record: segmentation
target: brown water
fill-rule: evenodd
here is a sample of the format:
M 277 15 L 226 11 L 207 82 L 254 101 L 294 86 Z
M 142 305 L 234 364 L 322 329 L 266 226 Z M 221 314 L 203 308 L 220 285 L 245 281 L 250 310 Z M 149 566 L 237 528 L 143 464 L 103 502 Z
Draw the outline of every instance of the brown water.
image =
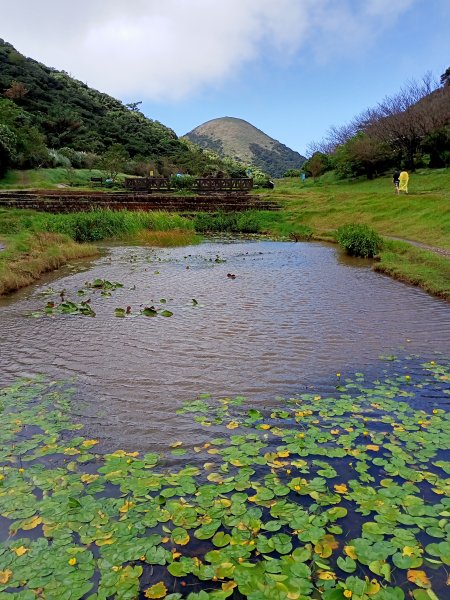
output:
M 75 414 L 86 423 L 89 434 L 106 439 L 105 448 L 154 449 L 178 438 L 191 444 L 206 433 L 191 420 L 175 414 L 182 402 L 209 391 L 214 397 L 244 395 L 252 405 L 271 404 L 277 396 L 291 396 L 316 383 L 335 384 L 337 372 L 364 370 L 377 363 L 380 355 L 412 353 L 428 358 L 438 353 L 450 356 L 450 306 L 419 291 L 371 271 L 368 262 L 343 258 L 334 247 L 315 243 L 241 242 L 210 243 L 179 249 L 155 249 L 139 247 L 112 247 L 103 258 L 52 278 L 39 287 L 30 288 L 0 302 L 0 384 L 8 383 L 18 376 L 42 373 L 55 379 L 76 377 Z M 51 285 L 58 292 L 64 288 L 69 299 L 80 302 L 75 292 L 97 277 L 124 283 L 124 287 L 103 298 L 98 291 L 88 294 L 97 317 L 65 315 L 35 319 L 26 315 L 44 307 L 49 298 L 60 302 L 58 294 L 43 297 L 40 293 Z M 171 318 L 138 316 L 140 308 L 151 305 L 161 306 L 174 312 Z M 133 317 L 115 318 L 114 308 L 131 306 Z

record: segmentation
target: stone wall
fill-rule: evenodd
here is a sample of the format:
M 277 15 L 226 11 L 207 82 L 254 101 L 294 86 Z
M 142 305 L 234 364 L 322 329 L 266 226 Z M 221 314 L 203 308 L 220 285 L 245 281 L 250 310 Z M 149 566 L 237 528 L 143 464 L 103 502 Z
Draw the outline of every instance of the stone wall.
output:
M 43 191 L 10 191 L 0 192 L 0 208 L 32 209 L 40 211 L 59 213 L 85 211 L 96 209 L 162 211 L 182 213 L 197 212 L 215 212 L 222 211 L 226 212 L 252 210 L 278 210 L 279 206 L 276 202 L 245 194 L 217 194 L 193 196 L 176 196 L 165 194 L 158 195 L 154 194 L 118 192 L 92 192 L 49 190 Z

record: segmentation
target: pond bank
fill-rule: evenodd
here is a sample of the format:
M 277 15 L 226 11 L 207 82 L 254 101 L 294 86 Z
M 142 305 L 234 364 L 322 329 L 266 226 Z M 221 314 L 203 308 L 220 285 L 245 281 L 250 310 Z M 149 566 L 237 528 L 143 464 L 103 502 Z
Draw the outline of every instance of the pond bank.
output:
M 433 296 L 450 302 L 450 251 L 445 249 L 427 245 L 414 241 L 391 237 L 384 237 L 384 245 L 373 264 L 373 270 L 406 284 L 418 287 Z M 313 240 L 331 243 L 337 243 L 331 231 L 326 233 L 312 236 Z
M 32 211 L 0 210 L 0 233 L 4 238 L 0 242 L 0 295 L 10 293 L 38 280 L 42 274 L 59 268 L 71 260 L 98 255 L 95 247 L 77 243 L 81 241 L 120 240 L 139 240 L 144 243 L 152 243 L 156 233 L 177 230 L 190 234 L 206 231 L 244 233 L 261 231 L 278 239 L 306 239 L 310 237 L 316 240 L 335 241 L 330 231 L 314 230 L 303 224 L 303 214 L 289 215 L 289 211 L 278 212 L 252 211 L 242 213 L 231 223 L 233 215 L 220 214 L 216 217 L 198 212 L 194 219 L 189 219 L 176 214 L 115 212 L 106 210 L 89 213 L 81 213 L 46 215 Z M 402 282 L 419 287 L 431 295 L 450 301 L 450 261 L 448 249 L 424 246 L 421 242 L 410 240 L 406 241 L 389 238 L 374 265 L 374 269 Z M 41 234 L 46 231 L 56 233 L 67 233 L 68 237 L 43 238 Z M 8 249 L 1 246 L 8 240 Z M 165 245 L 160 239 L 157 245 Z M 183 236 L 179 236 L 181 245 Z M 176 244 L 174 240 L 168 245 Z M 146 239 L 145 232 L 149 233 Z
M 96 256 L 100 253 L 97 248 L 90 244 L 78 244 L 65 235 L 40 232 L 35 234 L 27 233 L 8 238 L 8 246 L 3 249 L 0 255 L 0 296 L 13 292 L 38 281 L 43 274 L 58 269 L 72 260 Z

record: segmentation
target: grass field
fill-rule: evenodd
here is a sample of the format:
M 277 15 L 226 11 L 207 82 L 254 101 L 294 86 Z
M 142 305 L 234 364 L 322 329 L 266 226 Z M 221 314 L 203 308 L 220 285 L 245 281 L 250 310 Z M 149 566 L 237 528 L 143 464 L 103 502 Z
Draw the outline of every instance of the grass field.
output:
M 313 229 L 316 236 L 325 235 L 340 226 L 349 223 L 364 223 L 369 225 L 382 235 L 397 237 L 447 249 L 450 249 L 450 169 L 419 171 L 411 175 L 408 195 L 397 196 L 394 192 L 390 176 L 382 177 L 372 181 L 363 181 L 351 182 L 334 180 L 331 174 L 327 174 L 317 181 L 307 180 L 303 185 L 299 179 L 288 179 L 278 180 L 273 191 L 268 192 L 268 197 L 279 202 L 284 209 L 274 222 L 266 225 L 283 234 L 293 233 L 300 224 L 307 225 Z
M 90 170 L 86 169 L 69 169 L 62 167 L 47 169 L 13 170 L 8 171 L 5 177 L 0 180 L 0 190 L 43 189 L 54 189 L 60 187 L 73 187 L 85 189 L 99 189 L 90 181 L 92 177 L 99 177 L 106 178 L 105 172 L 95 169 Z M 125 175 L 120 174 L 117 181 L 122 181 Z
M 404 243 L 403 239 L 450 251 L 450 169 L 417 171 L 410 176 L 409 194 L 397 196 L 394 191 L 390 175 L 370 181 L 338 181 L 331 172 L 316 181 L 308 180 L 303 184 L 299 179 L 278 179 L 274 190 L 264 193 L 271 199 L 278 201 L 283 209 L 277 213 L 265 213 L 262 217 L 264 229 L 279 235 L 303 238 L 310 230 L 315 239 L 334 239 L 334 233 L 338 227 L 351 223 L 365 223 L 387 239 L 373 268 L 405 282 L 419 286 L 429 293 L 450 300 L 450 258 Z

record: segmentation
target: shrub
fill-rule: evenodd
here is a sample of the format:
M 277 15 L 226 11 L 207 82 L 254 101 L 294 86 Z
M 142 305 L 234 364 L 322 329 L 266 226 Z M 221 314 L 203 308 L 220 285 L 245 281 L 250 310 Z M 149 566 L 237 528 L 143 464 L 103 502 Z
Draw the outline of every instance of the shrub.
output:
M 366 225 L 358 224 L 348 224 L 339 228 L 336 233 L 336 238 L 341 247 L 350 255 L 353 256 L 368 258 L 374 257 L 382 248 L 383 242 L 382 238 L 372 229 Z
M 48 166 L 53 168 L 60 167 L 69 168 L 71 167 L 71 163 L 69 158 L 57 150 L 53 149 L 48 149 Z
M 192 190 L 195 184 L 196 180 L 196 176 L 186 175 L 175 175 L 170 178 L 170 185 L 173 189 L 178 190 Z

